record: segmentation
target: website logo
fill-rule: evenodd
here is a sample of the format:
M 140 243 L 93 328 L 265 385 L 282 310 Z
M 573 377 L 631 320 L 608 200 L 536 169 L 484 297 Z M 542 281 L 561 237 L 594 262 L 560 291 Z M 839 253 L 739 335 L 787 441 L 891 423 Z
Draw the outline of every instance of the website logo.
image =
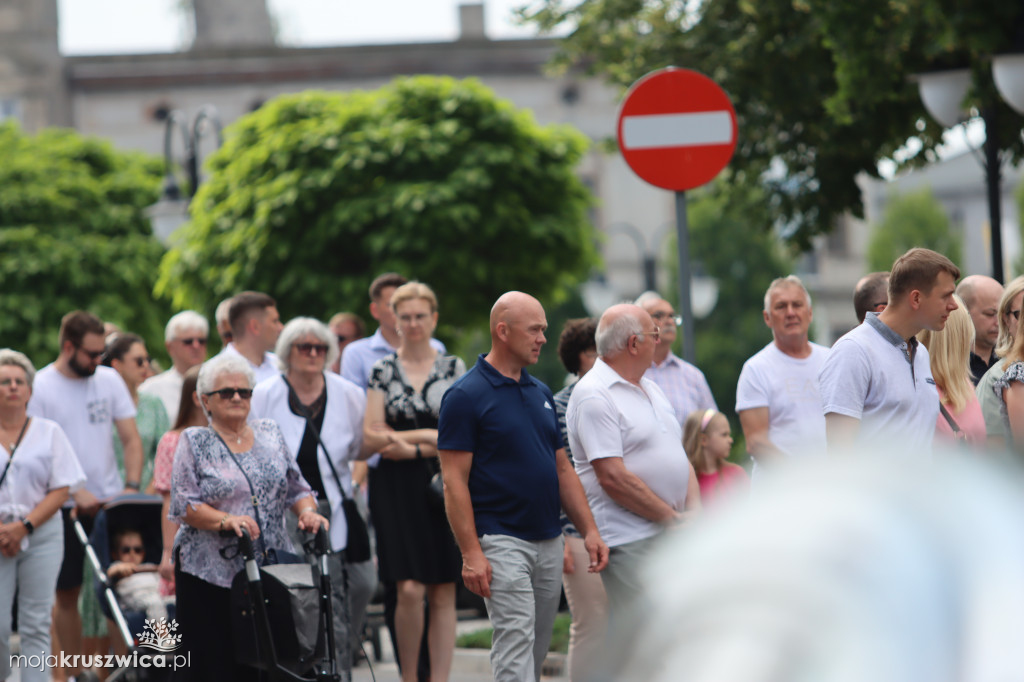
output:
M 182 635 L 176 632 L 179 625 L 175 618 L 168 622 L 166 616 L 158 619 L 145 619 L 143 631 L 136 635 L 140 647 L 146 647 L 163 652 L 168 653 L 175 651 L 181 645 Z

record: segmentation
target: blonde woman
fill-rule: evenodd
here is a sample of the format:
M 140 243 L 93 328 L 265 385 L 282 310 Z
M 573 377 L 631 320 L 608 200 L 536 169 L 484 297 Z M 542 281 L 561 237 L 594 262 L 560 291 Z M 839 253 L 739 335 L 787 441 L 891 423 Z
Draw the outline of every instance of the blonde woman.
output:
M 975 328 L 966 307 L 961 299 L 954 295 L 958 308 L 950 313 L 943 330 L 937 332 L 926 329 L 918 335 L 919 341 L 928 349 L 932 374 L 939 392 L 940 402 L 946 414 L 940 413 L 937 421 L 936 440 L 940 442 L 948 442 L 964 437 L 969 443 L 979 446 L 985 444 L 986 434 L 985 425 L 979 401 L 971 381 L 969 359 L 975 336 Z M 956 435 L 951 419 L 961 433 Z
M 998 307 L 999 323 L 999 333 L 995 353 L 1001 360 L 996 362 L 979 380 L 976 391 L 985 420 L 988 448 L 996 450 L 1004 448 L 1008 442 L 1008 434 L 1003 416 L 1001 395 L 993 389 L 994 384 L 1003 374 L 1008 366 L 1004 360 L 1008 355 L 1015 339 L 1024 295 L 1024 274 L 1009 282 L 1006 286 Z
M 390 300 L 400 342 L 396 352 L 374 363 L 368 385 L 362 447 L 363 457 L 378 452 L 383 457 L 369 475 L 369 504 L 376 531 L 379 575 L 382 581 L 396 583 L 397 593 L 395 620 L 398 658 L 403 682 L 415 682 L 424 625 L 423 597 L 429 602 L 428 644 L 431 682 L 448 681 L 455 642 L 455 585 L 461 573 L 461 558 L 442 505 L 431 501 L 428 487 L 439 468 L 437 440 L 438 415 L 443 394 L 466 370 L 461 358 L 440 353 L 430 344 L 438 319 L 437 299 L 430 287 L 418 282 L 409 282 L 395 289 Z

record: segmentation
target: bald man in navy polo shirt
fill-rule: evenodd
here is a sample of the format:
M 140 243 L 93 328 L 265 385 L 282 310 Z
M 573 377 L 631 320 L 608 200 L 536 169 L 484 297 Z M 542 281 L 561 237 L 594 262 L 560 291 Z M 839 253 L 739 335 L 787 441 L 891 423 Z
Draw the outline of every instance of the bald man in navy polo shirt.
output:
M 560 597 L 563 550 L 559 511 L 562 506 L 583 536 L 590 558 L 589 572 L 599 572 L 607 565 L 608 549 L 599 534 L 579 479 L 564 452 L 550 389 L 527 373 L 524 367 L 537 363 L 547 327 L 545 312 L 537 299 L 521 292 L 508 292 L 497 300 L 490 314 L 491 351 L 445 393 L 440 410 L 438 446 L 444 480 L 446 512 L 464 560 L 462 575 L 467 588 L 483 597 L 495 632 L 490 657 L 495 681 L 539 680 Z

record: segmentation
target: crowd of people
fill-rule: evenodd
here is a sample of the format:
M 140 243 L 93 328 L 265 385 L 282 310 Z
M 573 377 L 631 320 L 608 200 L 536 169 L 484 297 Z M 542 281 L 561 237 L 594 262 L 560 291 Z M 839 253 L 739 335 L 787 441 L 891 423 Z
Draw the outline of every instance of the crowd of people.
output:
M 141 537 L 130 529 L 118 533 L 111 578 L 122 582 L 151 569 L 159 575 L 124 583 L 124 599 L 147 590 L 154 609 L 172 601 L 191 663 L 181 679 L 212 680 L 248 679 L 250 671 L 224 654 L 231 580 L 243 568 L 232 537 L 248 530 L 263 562 L 302 551 L 302 533 L 328 530 L 338 657 L 347 669 L 358 648 L 368 603 L 380 582 L 403 681 L 448 679 L 455 642 L 457 584 L 483 597 L 494 629 L 491 659 L 495 680 L 539 679 L 563 587 L 572 613 L 570 678 L 589 679 L 607 638 L 650 599 L 644 571 L 664 537 L 680 534 L 705 511 L 744 498 L 752 486 L 803 459 L 883 444 L 914 458 L 927 457 L 935 444 L 979 454 L 1024 443 L 1024 334 L 1019 333 L 1024 276 L 1004 286 L 980 274 L 963 278 L 949 259 L 926 249 L 911 249 L 886 273 L 872 273 L 858 282 L 853 302 L 861 323 L 829 348 L 811 342 L 812 301 L 801 280 L 791 275 L 774 280 L 764 295 L 763 318 L 773 340 L 744 363 L 736 390 L 736 410 L 753 471 L 729 462 L 734 436 L 701 371 L 671 352 L 680 320 L 669 302 L 653 291 L 607 309 L 599 318 L 570 320 L 560 334 L 557 352 L 570 378 L 556 394 L 529 373 L 549 335 L 544 306 L 526 292 L 507 292 L 496 301 L 489 316 L 490 348 L 469 368 L 434 338 L 441 307 L 431 287 L 389 272 L 370 286 L 369 312 L 380 325 L 368 338 L 360 317 L 342 312 L 326 322 L 300 316 L 283 325 L 273 297 L 261 292 L 240 292 L 216 308 L 215 327 L 226 345 L 208 360 L 209 322 L 194 310 L 177 313 L 165 326 L 170 368 L 157 375 L 143 339 L 129 332 L 110 332 L 94 314 L 76 310 L 62 318 L 59 357 L 40 371 L 18 351 L 0 350 L 0 537 L 0 680 L 6 679 L 15 590 L 22 653 L 50 653 L 51 607 L 54 647 L 66 654 L 103 652 L 113 644 L 72 522 L 89 527 L 105 500 L 142 491 L 163 496 L 162 554 L 158 568 L 141 566 Z M 365 499 L 376 542 L 371 556 L 359 510 Z M 49 679 L 51 672 L 23 670 L 22 680 Z M 81 670 L 52 671 L 57 680 L 81 674 Z

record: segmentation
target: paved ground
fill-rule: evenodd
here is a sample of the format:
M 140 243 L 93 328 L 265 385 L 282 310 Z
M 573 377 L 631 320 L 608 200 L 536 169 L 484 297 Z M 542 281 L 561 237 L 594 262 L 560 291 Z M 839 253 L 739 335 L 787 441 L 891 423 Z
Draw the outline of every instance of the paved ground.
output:
M 480 682 L 492 680 L 489 661 L 489 651 L 485 650 L 457 649 L 454 656 L 450 682 Z M 376 682 L 397 682 L 401 679 L 395 661 L 393 648 L 386 628 L 381 629 L 382 661 L 372 663 Z M 556 676 L 546 676 L 542 679 L 554 682 L 564 682 L 568 680 L 566 674 L 563 656 L 554 655 L 548 659 L 548 664 L 552 671 L 562 673 Z M 459 634 L 489 627 L 488 620 L 460 620 L 456 628 Z M 353 682 L 372 682 L 373 678 L 365 662 L 353 669 Z M 372 656 L 372 649 L 367 644 L 367 655 Z
M 387 629 L 381 627 L 381 661 L 372 663 L 372 673 L 369 665 L 364 662 L 353 670 L 353 682 L 399 682 L 400 678 L 391 641 Z M 482 682 L 492 679 L 487 650 L 457 649 L 454 656 L 450 682 Z M 553 682 L 563 682 L 567 681 L 563 655 L 552 655 L 548 660 L 548 665 L 556 675 L 552 676 L 545 675 L 543 679 Z M 460 620 L 456 628 L 460 634 L 488 627 L 489 623 L 486 619 Z M 14 668 L 8 682 L 20 682 L 20 671 Z M 12 649 L 18 650 L 17 634 L 12 641 Z M 367 643 L 366 650 L 367 655 L 373 658 L 372 648 Z

